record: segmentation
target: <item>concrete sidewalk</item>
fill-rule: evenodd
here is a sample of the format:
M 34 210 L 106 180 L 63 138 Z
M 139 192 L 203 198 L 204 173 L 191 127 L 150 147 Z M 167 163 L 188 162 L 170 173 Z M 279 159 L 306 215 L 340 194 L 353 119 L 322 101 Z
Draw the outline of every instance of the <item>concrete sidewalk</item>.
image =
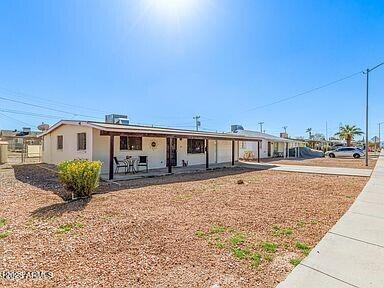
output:
M 252 162 L 246 162 L 242 161 L 241 163 L 245 165 L 249 165 L 253 167 L 253 169 L 266 169 L 271 170 L 291 172 L 308 173 L 318 174 L 337 175 L 354 176 L 369 177 L 373 171 L 370 169 L 346 168 L 338 167 L 325 167 L 317 166 L 291 165 L 271 164 L 261 163 L 263 164 Z
M 288 276 L 285 280 L 276 287 L 280 288 L 345 288 L 349 287 L 368 288 L 384 288 L 384 153 L 381 153 L 375 168 L 369 181 L 352 206 L 310 253 Z

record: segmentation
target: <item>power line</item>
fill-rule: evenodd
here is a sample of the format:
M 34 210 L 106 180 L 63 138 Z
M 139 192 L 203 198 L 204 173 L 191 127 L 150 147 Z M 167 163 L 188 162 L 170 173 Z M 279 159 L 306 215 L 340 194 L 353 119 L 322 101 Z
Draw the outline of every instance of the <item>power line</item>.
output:
M 359 71 L 342 78 L 335 80 L 319 86 L 294 95 L 289 97 L 283 98 L 279 100 L 267 104 L 261 105 L 247 110 L 244 112 L 247 112 L 267 107 L 284 102 L 313 92 L 330 86 L 335 84 L 353 77 L 357 75 L 362 73 L 364 71 Z
M 1 112 L 3 112 L 15 114 L 31 116 L 42 118 L 48 118 L 57 119 L 61 119 L 61 117 L 57 116 L 44 114 L 29 112 L 17 110 L 5 109 L 0 109 Z
M 12 120 L 20 123 L 24 125 L 26 125 L 32 127 L 38 127 L 29 123 L 27 123 L 18 119 L 14 118 L 10 116 L 0 112 L 0 116 L 1 114 L 4 117 L 8 118 Z
M 92 111 L 97 112 L 101 112 L 107 114 L 108 112 L 97 109 L 86 107 L 78 105 L 69 104 L 58 101 L 53 100 L 25 93 L 16 91 L 0 86 L 0 91 L 6 91 L 1 93 L 6 94 L 8 94 L 14 96 L 18 96 L 24 98 L 30 98 L 34 100 L 37 99 L 55 104 L 61 105 L 73 108 L 77 108 Z
M 0 96 L 0 100 L 3 100 L 12 102 L 20 104 L 27 105 L 38 108 L 49 110 L 57 112 L 71 115 L 76 116 L 86 117 L 96 119 L 100 119 L 100 117 L 97 117 L 83 114 L 70 112 L 58 109 L 48 107 L 41 105 L 39 105 L 22 101 L 12 99 Z

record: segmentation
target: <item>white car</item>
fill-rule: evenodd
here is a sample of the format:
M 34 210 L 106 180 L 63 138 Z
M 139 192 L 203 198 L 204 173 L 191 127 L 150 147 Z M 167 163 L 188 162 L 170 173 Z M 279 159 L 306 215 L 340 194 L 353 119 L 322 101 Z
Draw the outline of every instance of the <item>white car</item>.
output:
M 360 149 L 355 147 L 341 147 L 331 151 L 327 151 L 325 154 L 325 156 L 329 156 L 330 158 L 341 157 L 348 157 L 359 158 L 365 155 L 363 150 Z

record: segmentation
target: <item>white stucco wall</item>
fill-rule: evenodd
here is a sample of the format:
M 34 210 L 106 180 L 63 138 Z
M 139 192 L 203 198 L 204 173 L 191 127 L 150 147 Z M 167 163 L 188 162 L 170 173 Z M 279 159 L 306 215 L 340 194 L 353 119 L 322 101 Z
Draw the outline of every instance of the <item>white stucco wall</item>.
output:
M 99 160 L 103 163 L 102 168 L 102 173 L 107 173 L 109 168 L 109 136 L 100 136 L 100 130 L 80 125 L 72 125 L 64 124 L 43 137 L 44 141 L 43 161 L 46 163 L 57 164 L 65 160 L 82 159 Z M 128 155 L 133 157 L 144 156 L 148 156 L 149 169 L 162 168 L 166 167 L 166 138 L 154 137 L 143 137 L 142 142 L 142 150 L 120 150 L 120 137 L 116 136 L 114 140 L 114 155 L 119 159 L 125 159 Z M 209 162 L 212 164 L 216 163 L 231 162 L 232 156 L 232 140 L 209 140 Z M 205 164 L 205 153 L 197 154 L 191 154 L 187 153 L 187 139 L 183 139 L 177 138 L 177 165 L 182 167 L 182 160 L 188 161 L 189 165 Z M 87 142 L 87 149 L 84 151 L 77 151 L 77 133 L 86 132 Z M 57 136 L 63 135 L 63 150 L 57 150 Z M 238 141 L 235 141 L 235 161 L 238 161 L 238 156 L 239 148 Z M 156 143 L 156 147 L 152 147 L 152 142 Z
M 139 156 L 148 156 L 149 169 L 161 168 L 166 167 L 166 138 L 148 137 L 143 137 L 142 142 L 142 150 L 120 150 L 120 137 L 116 136 L 114 140 L 114 153 L 116 157 L 120 160 L 124 159 L 128 156 L 138 157 Z M 102 173 L 107 173 L 109 168 L 109 136 L 100 136 L 100 131 L 96 129 L 93 129 L 93 160 L 99 160 L 103 162 L 102 169 Z M 151 146 L 152 142 L 156 142 L 156 147 Z
M 231 162 L 232 158 L 232 141 L 228 140 L 209 140 L 208 146 L 209 158 L 209 163 L 213 164 L 216 163 L 220 163 Z M 187 153 L 187 139 L 177 139 L 178 143 L 177 144 L 177 149 L 178 166 L 182 166 L 182 160 L 188 161 L 188 164 L 191 165 L 205 164 L 206 159 L 205 153 L 195 154 L 191 154 Z M 235 141 L 235 161 L 238 161 L 238 141 Z
M 92 160 L 92 139 L 93 137 L 92 128 L 80 125 L 63 125 L 52 131 L 50 134 L 43 136 L 44 145 L 43 154 L 43 162 L 51 164 L 57 164 L 65 160 L 84 159 Z M 86 150 L 77 150 L 77 133 L 86 133 Z M 57 147 L 57 136 L 63 135 L 63 149 L 58 151 Z
M 239 150 L 239 154 L 240 158 L 243 158 L 246 151 L 252 151 L 254 155 L 255 160 L 256 159 L 258 155 L 257 146 L 257 142 L 245 141 L 245 148 L 243 148 L 243 146 L 240 141 Z M 269 141 L 266 139 L 262 139 L 262 141 L 260 144 L 260 158 L 268 158 L 268 142 L 272 142 L 271 158 L 273 155 L 274 145 L 274 141 Z M 285 142 L 278 142 L 278 152 L 283 152 L 285 156 Z M 300 143 L 294 142 L 288 142 L 288 147 L 291 148 L 298 147 Z

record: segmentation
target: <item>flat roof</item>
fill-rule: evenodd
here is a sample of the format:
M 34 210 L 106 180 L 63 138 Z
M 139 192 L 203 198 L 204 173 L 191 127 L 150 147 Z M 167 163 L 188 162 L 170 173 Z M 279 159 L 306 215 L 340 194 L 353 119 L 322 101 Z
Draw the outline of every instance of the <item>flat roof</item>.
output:
M 50 133 L 62 125 L 82 125 L 103 131 L 104 135 L 110 134 L 121 135 L 127 134 L 128 135 L 140 135 L 144 137 L 166 137 L 189 138 L 198 138 L 224 140 L 256 141 L 262 141 L 261 137 L 245 135 L 241 135 L 234 133 L 199 131 L 181 129 L 160 127 L 140 125 L 130 125 L 116 124 L 92 121 L 61 120 L 39 136 L 43 136 Z

